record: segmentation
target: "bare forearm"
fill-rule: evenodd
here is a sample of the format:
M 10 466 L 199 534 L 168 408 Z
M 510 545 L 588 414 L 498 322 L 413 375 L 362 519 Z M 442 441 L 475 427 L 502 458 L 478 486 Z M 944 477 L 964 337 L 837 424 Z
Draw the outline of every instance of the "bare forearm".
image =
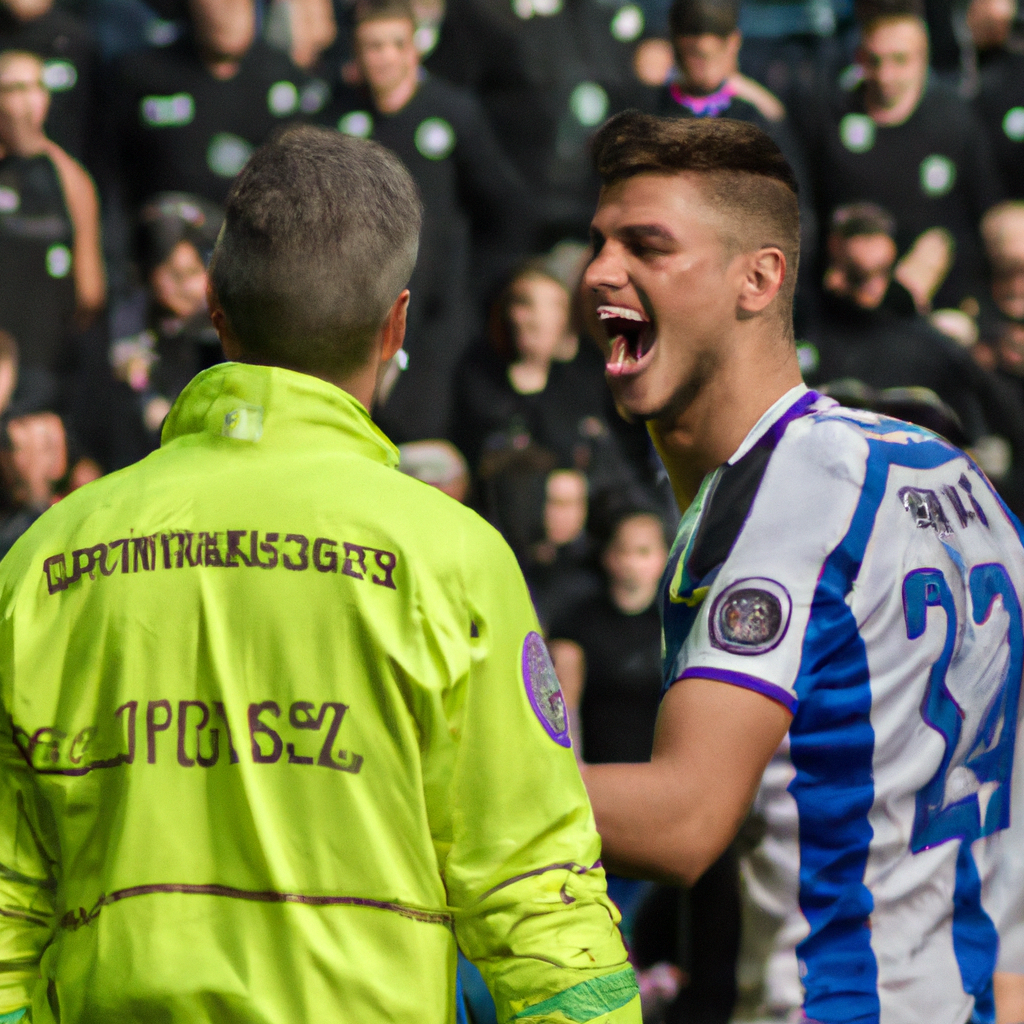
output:
M 602 840 L 602 860 L 606 867 L 623 874 L 691 884 L 714 862 L 728 844 L 739 824 L 718 820 L 696 793 L 679 792 L 679 781 L 657 763 L 588 765 L 584 776 Z

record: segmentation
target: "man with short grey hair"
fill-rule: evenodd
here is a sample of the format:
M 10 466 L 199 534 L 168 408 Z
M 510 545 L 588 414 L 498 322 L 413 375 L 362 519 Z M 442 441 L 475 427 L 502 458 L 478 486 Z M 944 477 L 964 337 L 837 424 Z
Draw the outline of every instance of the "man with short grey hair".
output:
M 161 448 L 143 461 L 77 492 L 43 515 L 14 547 L 0 569 L 0 1019 L 41 1024 L 151 1020 L 197 1024 L 352 1022 L 366 1024 L 439 1024 L 455 1020 L 457 948 L 477 964 L 489 985 L 501 1022 L 640 1024 L 639 996 L 608 899 L 593 817 L 573 754 L 565 706 L 520 573 L 508 547 L 484 521 L 444 494 L 396 471 L 399 453 L 368 416 L 383 367 L 401 347 L 420 220 L 417 191 L 402 164 L 379 145 L 312 128 L 296 128 L 256 153 L 232 189 L 211 270 L 213 319 L 231 361 L 201 373 L 183 392 L 165 423 Z

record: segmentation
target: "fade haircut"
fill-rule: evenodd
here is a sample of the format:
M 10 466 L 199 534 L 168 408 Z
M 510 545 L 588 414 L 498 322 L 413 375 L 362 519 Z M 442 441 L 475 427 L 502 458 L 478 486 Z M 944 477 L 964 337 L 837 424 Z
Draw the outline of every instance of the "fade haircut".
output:
M 735 0 L 674 0 L 670 10 L 669 19 L 670 30 L 672 38 L 692 36 L 713 35 L 723 39 L 729 36 L 738 29 L 738 6 Z
M 593 162 L 604 188 L 644 173 L 667 175 L 689 172 L 699 175 L 702 191 L 709 204 L 729 222 L 723 240 L 729 256 L 770 246 L 779 248 L 786 257 L 786 278 L 773 304 L 792 338 L 792 306 L 799 260 L 800 228 L 797 181 L 791 166 L 767 133 L 750 123 L 724 118 L 663 118 L 632 110 L 615 115 L 600 128 L 593 141 Z
M 226 216 L 209 268 L 211 285 L 248 361 L 287 367 L 314 374 L 345 375 L 367 364 L 375 334 L 411 276 L 417 255 L 422 209 L 415 183 L 399 159 L 381 145 L 320 128 L 306 126 L 291 128 L 256 151 L 235 182 L 228 196 Z

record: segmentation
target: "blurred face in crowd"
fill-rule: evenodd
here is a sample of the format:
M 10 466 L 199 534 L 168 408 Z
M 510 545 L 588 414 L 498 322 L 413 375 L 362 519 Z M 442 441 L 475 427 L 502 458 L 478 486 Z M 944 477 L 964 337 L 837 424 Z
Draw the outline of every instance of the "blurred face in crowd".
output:
M 43 127 L 49 107 L 49 94 L 42 82 L 42 63 L 36 58 L 28 54 L 10 53 L 0 57 L 0 144 L 16 153 L 27 155 L 36 150 L 43 139 Z
M 619 602 L 630 605 L 629 610 L 644 610 L 654 601 L 668 555 L 662 526 L 656 517 L 644 514 L 629 517 L 620 523 L 601 560 L 614 595 Z
M 198 41 L 203 51 L 215 61 L 238 61 L 245 55 L 254 41 L 256 29 L 256 14 L 253 0 L 189 0 L 189 10 Z
M 728 77 L 736 73 L 738 69 L 738 57 L 741 41 L 740 33 L 736 31 L 725 37 L 710 34 L 675 37 L 674 44 L 678 64 L 686 91 L 696 95 L 707 95 L 717 90 Z
M 1009 322 L 1003 325 L 999 339 L 997 352 L 1000 366 L 1008 372 L 1020 377 L 1024 377 L 1024 324 Z
M 363 22 L 356 27 L 354 37 L 354 53 L 359 70 L 370 89 L 376 93 L 388 93 L 417 75 L 419 64 L 418 53 L 414 44 L 414 26 L 411 20 L 404 18 L 390 18 Z
M 543 275 L 527 273 L 513 283 L 510 293 L 507 314 L 514 341 L 517 357 L 522 360 L 548 364 L 569 332 L 570 296 L 561 284 Z
M 992 273 L 992 297 L 1003 314 L 1016 320 L 1024 320 L 1024 206 L 1015 203 L 1009 208 L 997 209 L 983 221 L 983 232 Z
M 544 526 L 546 539 L 556 545 L 560 546 L 571 542 L 581 535 L 585 526 L 588 508 L 586 478 L 576 470 L 556 470 L 549 475 L 546 486 L 546 497 L 544 509 Z
M 910 116 L 917 105 L 924 89 L 928 70 L 928 37 L 924 26 L 917 18 L 899 18 L 879 21 L 870 26 L 864 34 L 858 52 L 858 59 L 863 69 L 867 104 L 873 116 L 889 114 L 885 122 L 898 123 Z
M 53 0 L 0 0 L 0 5 L 8 9 L 18 21 L 30 21 L 49 12 L 53 6 Z
M 890 285 L 897 252 L 896 243 L 886 234 L 859 235 L 849 238 L 833 232 L 828 243 L 830 262 L 824 278 L 824 287 L 832 293 L 850 300 L 863 309 L 875 309 L 881 304 Z
M 53 497 L 55 485 L 68 471 L 66 439 L 63 423 L 55 413 L 39 413 L 16 417 L 10 421 L 7 428 L 9 446 L 0 451 L 0 461 L 7 486 L 17 502 L 38 507 L 48 504 Z
M 1017 0 L 972 0 L 967 10 L 967 24 L 974 43 L 980 49 L 988 49 L 1000 47 L 1006 43 L 1017 12 Z
M 604 188 L 591 226 L 594 256 L 583 277 L 600 321 L 596 336 L 606 356 L 606 379 L 620 409 L 637 419 L 670 419 L 685 410 L 719 369 L 723 342 L 735 324 L 745 268 L 743 254 L 733 256 L 725 241 L 729 221 L 704 198 L 698 174 L 641 174 Z
M 177 244 L 166 260 L 154 269 L 150 276 L 150 284 L 154 299 L 161 308 L 177 317 L 187 319 L 206 307 L 207 272 L 199 253 L 189 241 L 182 241 Z

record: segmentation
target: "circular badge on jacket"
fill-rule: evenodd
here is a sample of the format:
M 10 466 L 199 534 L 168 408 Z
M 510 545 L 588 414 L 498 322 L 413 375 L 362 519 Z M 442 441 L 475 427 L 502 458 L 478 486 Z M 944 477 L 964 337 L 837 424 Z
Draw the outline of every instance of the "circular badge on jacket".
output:
M 522 670 L 525 689 L 535 714 L 547 733 L 555 742 L 564 747 L 571 747 L 568 716 L 559 682 L 546 645 L 538 633 L 530 631 L 525 638 L 522 654 Z
M 750 578 L 737 581 L 725 588 L 715 601 L 710 614 L 710 634 L 713 645 L 728 652 L 744 655 L 753 655 L 765 653 L 775 648 L 783 638 L 788 628 L 791 612 L 791 600 L 786 588 L 773 580 L 762 578 Z
M 925 158 L 920 165 L 920 181 L 922 190 L 931 197 L 940 197 L 952 190 L 956 180 L 956 166 L 949 158 L 938 154 L 933 154 Z
M 414 140 L 417 149 L 425 157 L 431 160 L 442 160 L 449 156 L 455 147 L 456 139 L 454 129 L 447 121 L 439 117 L 431 117 L 423 121 L 416 130 Z
M 1024 107 L 1016 106 L 1007 111 L 1003 119 L 1002 126 L 1005 134 L 1011 141 L 1018 142 L 1024 141 Z
M 873 147 L 876 137 L 876 127 L 874 122 L 869 116 L 857 113 L 849 113 L 842 118 L 839 125 L 840 138 L 844 146 L 851 152 L 859 154 L 867 152 Z

